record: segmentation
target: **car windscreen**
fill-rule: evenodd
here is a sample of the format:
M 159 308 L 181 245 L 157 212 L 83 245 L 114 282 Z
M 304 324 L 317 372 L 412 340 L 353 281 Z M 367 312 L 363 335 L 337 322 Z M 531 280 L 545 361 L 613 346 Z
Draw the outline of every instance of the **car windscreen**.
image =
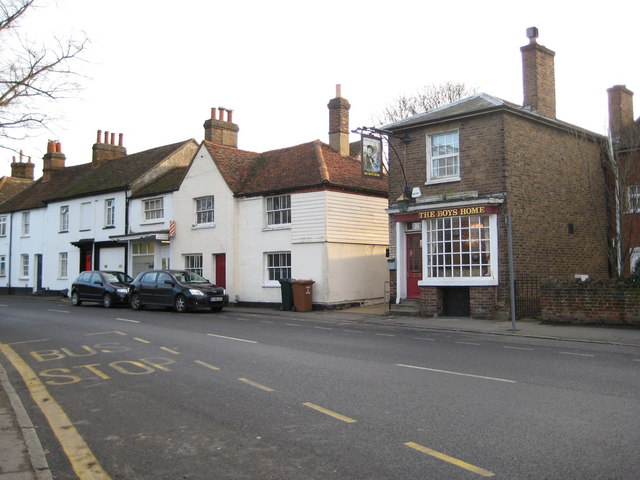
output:
M 173 272 L 176 279 L 181 283 L 187 283 L 191 284 L 196 283 L 208 283 L 208 281 L 202 277 L 192 272 L 185 271 L 183 272 Z
M 119 277 L 113 274 L 109 273 L 104 273 L 103 271 L 103 274 L 105 282 L 110 283 L 122 283 L 122 282 Z
M 118 282 L 123 283 L 131 283 L 133 280 L 133 278 L 123 272 L 116 272 L 112 275 L 116 277 Z

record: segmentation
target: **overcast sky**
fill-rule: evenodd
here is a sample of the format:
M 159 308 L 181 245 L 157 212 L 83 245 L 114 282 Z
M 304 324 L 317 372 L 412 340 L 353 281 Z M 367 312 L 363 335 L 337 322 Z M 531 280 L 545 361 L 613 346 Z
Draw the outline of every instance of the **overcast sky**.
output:
M 58 101 L 51 112 L 64 119 L 34 138 L 11 145 L 33 158 L 38 179 L 48 138 L 60 141 L 69 166 L 89 162 L 98 129 L 123 134 L 128 154 L 192 138 L 200 142 L 205 134 L 202 126 L 213 106 L 233 109 L 233 121 L 238 124 L 240 149 L 260 152 L 316 140 L 328 141 L 328 101 L 335 96 L 335 84 L 342 84 L 342 95 L 349 100 L 351 128 L 370 124 L 380 110 L 400 94 L 413 92 L 425 84 L 457 81 L 503 99 L 522 105 L 522 71 L 520 47 L 527 44 L 526 27 L 535 26 L 539 28 L 539 43 L 555 51 L 557 118 L 599 133 L 607 132 L 607 88 L 620 83 L 636 92 L 634 117 L 640 116 L 640 63 L 637 58 L 637 34 L 640 3 L 630 0 L 552 0 L 525 2 L 514 0 L 459 0 L 452 2 L 393 0 L 324 0 L 316 2 L 276 0 L 180 0 L 58 0 L 29 13 L 20 26 L 24 36 L 34 37 L 85 35 L 91 41 L 83 55 L 87 62 L 75 66 L 86 76 L 85 87 L 75 98 Z M 0 175 L 9 175 L 13 153 L 0 149 Z

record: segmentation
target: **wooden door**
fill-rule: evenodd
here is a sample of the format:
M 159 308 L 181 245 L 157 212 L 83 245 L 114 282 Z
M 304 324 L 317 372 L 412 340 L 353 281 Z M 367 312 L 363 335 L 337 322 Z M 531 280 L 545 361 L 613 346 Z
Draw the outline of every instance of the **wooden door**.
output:
M 422 278 L 422 234 L 420 233 L 406 234 L 406 247 L 407 259 L 406 263 L 407 267 L 407 298 L 420 298 L 420 290 L 418 283 Z

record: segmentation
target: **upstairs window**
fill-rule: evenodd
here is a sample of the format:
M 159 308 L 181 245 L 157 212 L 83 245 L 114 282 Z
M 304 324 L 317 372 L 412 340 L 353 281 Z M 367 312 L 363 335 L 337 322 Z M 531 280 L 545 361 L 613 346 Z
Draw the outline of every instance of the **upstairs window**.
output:
M 22 215 L 21 234 L 24 236 L 28 236 L 30 232 L 30 212 L 23 212 Z
M 195 225 L 210 224 L 214 223 L 214 196 L 204 197 L 195 199 Z
M 144 220 L 147 221 L 162 219 L 164 218 L 163 198 L 156 198 L 154 199 L 146 200 L 143 202 L 144 214 Z
M 7 234 L 7 217 L 5 216 L 0 216 L 0 237 L 5 237 Z
M 291 200 L 290 195 L 282 195 L 278 196 L 266 197 L 266 208 L 267 226 L 290 224 L 291 222 Z
M 59 231 L 62 232 L 68 232 L 69 226 L 69 207 L 67 206 L 61 206 L 60 209 L 60 220 Z
M 0 255 L 0 277 L 2 277 L 6 276 L 6 255 Z
M 105 227 L 111 227 L 115 226 L 115 200 L 116 199 L 113 198 L 105 200 Z
M 427 183 L 435 183 L 460 180 L 459 144 L 458 131 L 455 131 L 445 132 L 436 134 L 428 135 L 427 140 Z
M 629 185 L 627 188 L 627 213 L 640 213 L 640 185 Z

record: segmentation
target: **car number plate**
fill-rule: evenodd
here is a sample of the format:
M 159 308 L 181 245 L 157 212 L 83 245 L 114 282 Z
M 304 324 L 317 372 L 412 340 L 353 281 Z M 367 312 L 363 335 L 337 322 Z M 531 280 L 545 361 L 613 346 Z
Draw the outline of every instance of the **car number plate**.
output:
M 210 300 L 212 302 L 216 302 L 223 301 L 223 297 L 213 296 L 215 297 L 211 297 Z

